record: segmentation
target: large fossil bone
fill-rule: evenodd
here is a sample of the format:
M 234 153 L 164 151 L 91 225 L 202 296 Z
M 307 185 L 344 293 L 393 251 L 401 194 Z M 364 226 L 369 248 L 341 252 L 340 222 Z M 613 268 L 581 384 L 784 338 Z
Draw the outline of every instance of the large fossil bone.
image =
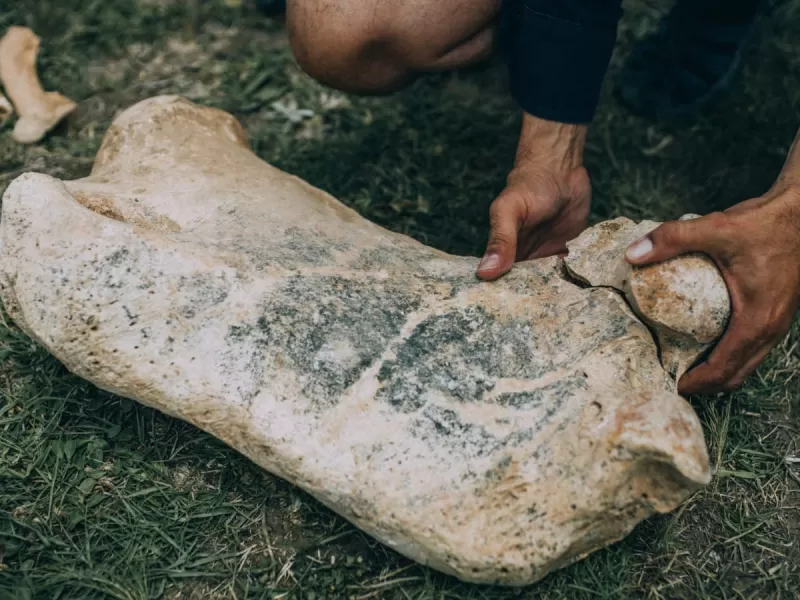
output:
M 675 392 L 675 377 L 660 363 L 655 339 L 617 290 L 576 285 L 556 258 L 520 264 L 507 276 L 491 285 L 474 279 L 475 260 L 442 253 L 370 223 L 323 192 L 264 163 L 248 150 L 242 129 L 230 115 L 173 97 L 158 97 L 137 104 L 120 115 L 108 131 L 90 177 L 65 183 L 42 174 L 24 174 L 5 193 L 0 231 L 0 292 L 11 318 L 74 372 L 101 387 L 188 421 L 218 437 L 266 469 L 297 484 L 337 512 L 399 552 L 467 581 L 525 585 L 622 537 L 647 515 L 672 510 L 711 476 L 701 427 L 692 408 Z M 722 330 L 714 316 L 725 312 L 728 300 L 723 280 L 710 262 L 681 259 L 648 274 L 665 298 L 676 297 L 673 286 L 699 278 L 712 283 L 671 306 L 702 312 L 694 318 L 719 329 L 681 347 L 681 365 L 697 357 Z M 606 230 L 602 255 L 618 261 L 629 235 L 614 245 Z M 573 243 L 576 257 L 592 252 L 594 228 Z M 575 259 L 569 269 L 576 278 L 593 279 Z M 653 304 L 637 304 L 645 319 Z M 670 322 L 661 309 L 653 322 Z M 616 227 L 627 231 L 631 223 L 618 219 Z

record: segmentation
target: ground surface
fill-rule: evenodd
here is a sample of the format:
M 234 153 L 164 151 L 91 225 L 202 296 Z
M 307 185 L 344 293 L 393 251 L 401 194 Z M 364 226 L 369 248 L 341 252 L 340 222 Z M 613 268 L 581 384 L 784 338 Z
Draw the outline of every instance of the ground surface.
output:
M 472 587 L 415 565 L 380 546 L 288 484 L 269 475 L 200 431 L 130 402 L 107 395 L 78 380 L 8 324 L 0 325 L 0 598 L 163 598 L 173 600 L 192 598 L 798 598 L 800 578 L 800 326 L 739 393 L 729 397 L 696 399 L 718 474 L 712 484 L 674 514 L 649 520 L 622 542 L 525 590 Z M 450 252 L 479 255 L 487 232 L 487 208 L 512 162 L 518 116 L 505 92 L 503 71 L 495 66 L 423 80 L 404 93 L 385 99 L 350 99 L 315 85 L 294 68 L 281 24 L 261 18 L 249 8 L 199 1 L 67 0 L 57 3 L 23 0 L 0 7 L 0 31 L 13 24 L 29 25 L 42 37 L 41 76 L 46 87 L 62 91 L 80 102 L 78 114 L 41 145 L 29 148 L 12 143 L 8 125 L 0 133 L 0 189 L 21 172 L 34 169 L 67 178 L 85 175 L 114 112 L 152 94 L 176 93 L 229 110 L 243 121 L 256 151 L 267 160 L 327 190 L 378 223 Z M 779 169 L 800 119 L 800 1 L 790 0 L 762 23 L 735 93 L 711 112 L 687 123 L 653 124 L 628 115 L 607 92 L 590 139 L 587 157 L 595 188 L 593 220 L 622 215 L 663 219 L 719 208 L 765 191 Z M 631 1 L 612 70 L 617 68 L 631 40 L 649 30 L 662 7 Z

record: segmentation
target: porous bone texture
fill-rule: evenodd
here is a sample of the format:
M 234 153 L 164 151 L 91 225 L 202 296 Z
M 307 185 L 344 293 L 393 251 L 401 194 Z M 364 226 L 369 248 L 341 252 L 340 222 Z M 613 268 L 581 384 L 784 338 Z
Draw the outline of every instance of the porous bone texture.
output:
M 702 430 L 693 409 L 675 391 L 675 379 L 661 365 L 653 336 L 617 290 L 573 284 L 559 258 L 522 263 L 497 283 L 480 283 L 474 276 L 476 259 L 451 256 L 372 224 L 324 192 L 263 162 L 249 150 L 242 128 L 230 115 L 174 97 L 153 97 L 126 110 L 110 127 L 89 178 L 65 182 L 30 172 L 13 181 L 4 197 L 0 233 L 0 292 L 12 320 L 75 373 L 101 387 L 187 421 L 221 439 L 269 471 L 296 484 L 365 531 L 406 556 L 467 581 L 525 585 L 620 538 L 650 514 L 672 510 L 710 477 Z

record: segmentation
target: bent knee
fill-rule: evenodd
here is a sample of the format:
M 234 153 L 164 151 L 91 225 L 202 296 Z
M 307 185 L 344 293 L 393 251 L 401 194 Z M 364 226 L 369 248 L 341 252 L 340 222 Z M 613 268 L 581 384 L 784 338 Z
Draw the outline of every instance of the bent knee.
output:
M 405 83 L 414 69 L 413 53 L 405 52 L 390 22 L 385 22 L 375 18 L 369 8 L 370 2 L 359 1 L 351 2 L 328 0 L 297 0 L 290 3 L 287 20 L 291 49 L 298 64 L 307 74 L 324 84 L 346 92 L 367 94 L 389 92 Z

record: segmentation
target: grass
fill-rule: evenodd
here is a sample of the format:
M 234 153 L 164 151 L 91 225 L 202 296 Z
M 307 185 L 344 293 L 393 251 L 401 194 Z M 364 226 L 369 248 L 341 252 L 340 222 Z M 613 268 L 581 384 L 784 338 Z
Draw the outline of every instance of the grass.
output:
M 717 471 L 713 483 L 672 514 L 649 519 L 625 540 L 524 590 L 470 586 L 411 563 L 364 535 L 289 484 L 271 476 L 197 429 L 128 401 L 105 394 L 70 374 L 6 321 L 0 333 L 0 599 L 372 598 L 431 599 L 796 598 L 800 589 L 800 335 L 799 325 L 739 392 L 727 397 L 695 399 Z M 80 101 L 75 117 L 36 148 L 12 143 L 8 124 L 0 133 L 0 189 L 21 172 L 33 169 L 69 179 L 86 174 L 113 114 L 143 97 L 174 92 L 231 111 L 244 123 L 254 148 L 264 159 L 329 191 L 376 222 L 450 252 L 479 255 L 487 233 L 487 209 L 511 165 L 519 117 L 507 95 L 502 69 L 495 65 L 420 80 L 404 92 L 385 98 L 350 98 L 318 86 L 294 68 L 281 24 L 258 17 L 249 6 L 234 8 L 208 1 L 65 0 L 58 3 L 23 0 L 0 7 L 0 30 L 12 24 L 30 25 L 43 39 L 39 70 L 44 84 Z M 595 191 L 592 220 L 622 215 L 663 219 L 720 208 L 765 191 L 777 173 L 800 120 L 800 1 L 782 2 L 761 24 L 737 89 L 711 111 L 687 123 L 650 123 L 625 113 L 607 89 L 586 152 Z M 630 1 L 609 84 L 633 39 L 652 26 L 661 7 Z

